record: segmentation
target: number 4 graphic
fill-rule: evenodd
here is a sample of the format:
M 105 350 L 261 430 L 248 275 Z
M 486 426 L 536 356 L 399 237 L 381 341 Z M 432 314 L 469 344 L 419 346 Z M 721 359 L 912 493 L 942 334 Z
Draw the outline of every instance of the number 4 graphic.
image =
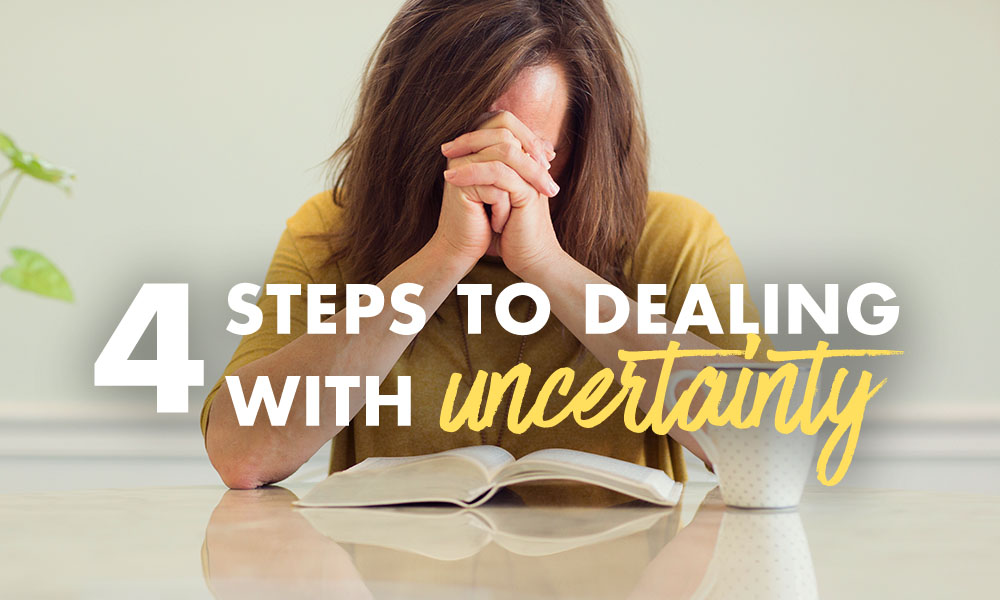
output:
M 157 413 L 188 413 L 189 387 L 204 385 L 204 362 L 200 360 L 188 360 L 189 341 L 188 336 L 188 284 L 153 284 L 147 283 L 142 286 L 94 364 L 94 385 L 99 386 L 155 386 L 157 390 Z M 155 360 L 130 360 L 129 358 L 154 316 L 157 317 L 156 326 L 157 353 Z

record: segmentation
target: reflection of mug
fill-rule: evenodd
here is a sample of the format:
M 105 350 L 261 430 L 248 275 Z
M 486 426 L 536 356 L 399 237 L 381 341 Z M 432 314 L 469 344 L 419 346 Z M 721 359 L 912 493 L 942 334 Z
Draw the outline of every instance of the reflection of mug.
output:
M 736 511 L 729 509 L 723 515 L 714 553 L 701 584 L 692 597 L 698 600 L 720 598 L 735 600 L 755 598 L 806 600 L 818 597 L 817 583 L 810 551 L 798 511 L 764 511 L 758 512 Z
M 775 416 L 784 385 L 784 381 L 777 383 L 763 407 L 758 426 L 740 429 L 730 424 L 716 426 L 706 422 L 699 430 L 690 433 L 704 450 L 718 476 L 724 502 L 730 506 L 746 508 L 784 508 L 798 505 L 813 458 L 816 441 L 815 436 L 803 433 L 798 426 L 788 434 L 779 433 L 775 428 Z M 740 420 L 746 419 L 754 408 L 758 380 L 762 373 L 774 377 L 776 370 L 784 364 L 794 364 L 798 368 L 785 419 L 789 419 L 803 403 L 811 361 L 791 361 L 787 363 L 719 364 L 711 365 L 726 376 L 725 386 L 719 406 L 719 414 L 724 414 L 736 393 L 741 369 L 747 368 L 753 371 L 742 405 Z M 698 371 L 682 370 L 671 375 L 675 399 L 681 382 L 694 379 Z M 817 397 L 822 386 L 817 381 Z

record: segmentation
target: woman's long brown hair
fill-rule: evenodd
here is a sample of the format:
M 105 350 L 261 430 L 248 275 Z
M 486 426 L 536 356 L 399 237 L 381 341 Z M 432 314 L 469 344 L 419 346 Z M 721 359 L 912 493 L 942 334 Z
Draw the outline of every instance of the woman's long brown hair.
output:
M 628 292 L 625 267 L 636 246 L 645 221 L 648 157 L 646 134 L 637 92 L 627 68 L 618 34 L 602 0 L 408 0 L 389 25 L 366 68 L 356 115 L 347 139 L 332 156 L 334 202 L 343 209 L 338 229 L 327 234 L 333 250 L 328 264 L 338 263 L 350 283 L 376 283 L 424 246 L 437 228 L 443 189 L 444 159 L 440 145 L 470 130 L 524 68 L 556 60 L 566 71 L 570 89 L 570 137 L 572 153 L 559 183 L 562 190 L 553 222 L 561 245 L 574 259 Z

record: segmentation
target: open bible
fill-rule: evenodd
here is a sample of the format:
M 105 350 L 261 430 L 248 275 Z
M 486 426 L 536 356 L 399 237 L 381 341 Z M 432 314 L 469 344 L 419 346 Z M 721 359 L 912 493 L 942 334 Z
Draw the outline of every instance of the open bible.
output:
M 356 507 L 428 502 L 444 502 L 466 507 L 479 506 L 505 486 L 536 481 L 563 480 L 596 485 L 651 503 L 672 506 L 678 502 L 682 487 L 662 471 L 595 454 L 565 449 L 544 449 L 529 454 L 517 460 L 508 452 L 496 446 L 472 446 L 426 455 L 406 457 L 371 457 L 348 469 L 331 475 L 312 489 L 296 505 L 304 507 Z

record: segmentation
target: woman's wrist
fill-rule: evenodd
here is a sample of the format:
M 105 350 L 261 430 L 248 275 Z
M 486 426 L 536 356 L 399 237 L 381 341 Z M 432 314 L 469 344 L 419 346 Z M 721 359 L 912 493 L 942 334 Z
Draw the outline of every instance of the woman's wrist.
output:
M 541 254 L 534 260 L 519 268 L 515 274 L 524 281 L 544 289 L 546 285 L 574 266 L 580 266 L 578 262 L 574 259 L 559 246 L 552 250 Z
M 468 256 L 443 236 L 435 233 L 419 252 L 427 257 L 426 264 L 450 274 L 456 283 L 469 273 L 481 257 Z

